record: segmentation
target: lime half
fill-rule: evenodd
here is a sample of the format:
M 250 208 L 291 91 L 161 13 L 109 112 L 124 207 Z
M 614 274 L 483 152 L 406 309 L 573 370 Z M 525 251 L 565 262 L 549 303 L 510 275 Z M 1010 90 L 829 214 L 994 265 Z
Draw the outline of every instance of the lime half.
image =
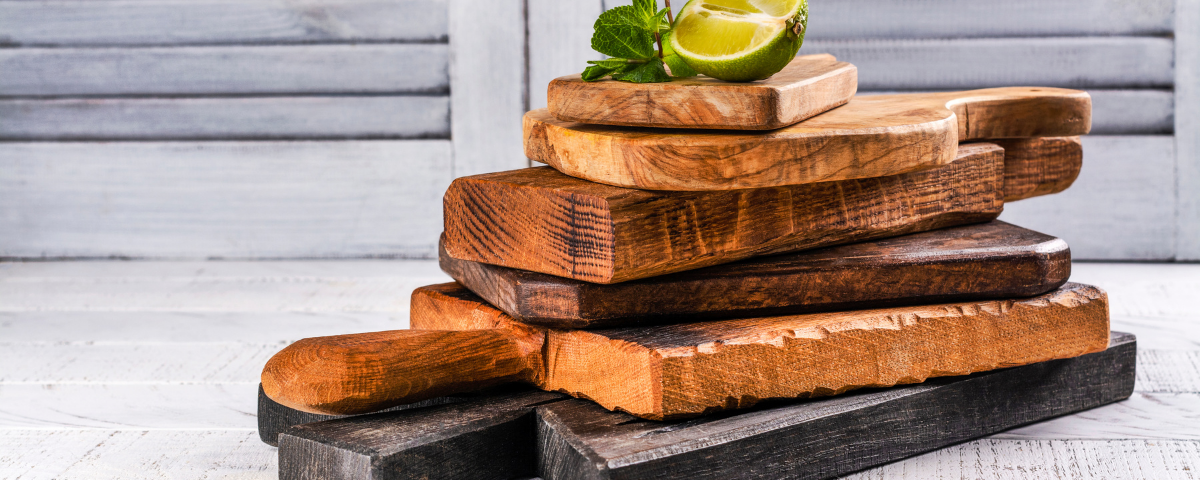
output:
M 807 0 L 690 0 L 681 10 L 669 39 L 672 48 L 693 70 L 711 77 L 729 81 L 747 81 L 764 79 L 783 69 L 794 57 L 802 44 L 807 22 Z

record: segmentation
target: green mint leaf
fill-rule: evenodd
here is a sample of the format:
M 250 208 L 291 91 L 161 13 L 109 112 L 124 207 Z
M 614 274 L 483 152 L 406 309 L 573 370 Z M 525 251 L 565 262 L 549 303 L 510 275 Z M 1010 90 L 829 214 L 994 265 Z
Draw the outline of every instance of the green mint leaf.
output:
M 656 14 L 655 18 L 652 22 L 656 27 L 656 31 L 664 33 L 668 32 L 672 27 L 667 19 L 667 14 L 670 9 L 664 8 Z
M 665 70 L 663 62 L 656 57 L 642 64 L 636 64 L 633 68 L 621 73 L 615 73 L 612 75 L 613 79 L 618 80 L 636 83 L 643 83 L 666 82 L 670 81 L 670 77 Z
M 632 5 L 637 12 L 638 16 L 645 22 L 653 18 L 655 14 L 658 10 L 657 5 L 657 0 L 633 0 L 633 5 Z
M 614 69 L 618 69 L 627 65 L 631 62 L 625 59 L 615 58 L 617 59 L 610 59 L 595 61 L 587 61 L 587 63 L 591 65 L 602 66 L 608 68 Z
M 586 68 L 581 75 L 583 81 L 590 82 L 600 80 L 612 73 L 615 69 L 599 65 L 593 65 Z
M 656 54 L 655 43 L 652 34 L 644 29 L 645 22 L 638 14 L 633 6 L 621 6 L 609 10 L 602 13 L 594 25 L 594 34 L 592 38 L 592 48 L 598 52 L 611 57 L 634 59 L 648 59 Z

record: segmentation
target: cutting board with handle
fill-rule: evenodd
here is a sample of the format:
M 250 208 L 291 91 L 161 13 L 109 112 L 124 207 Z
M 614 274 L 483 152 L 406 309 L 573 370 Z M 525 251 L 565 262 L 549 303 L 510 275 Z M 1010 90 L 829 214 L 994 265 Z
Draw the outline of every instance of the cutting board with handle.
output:
M 768 130 L 788 126 L 847 103 L 857 91 L 857 68 L 852 64 L 837 61 L 831 54 L 799 55 L 781 71 L 769 78 L 752 82 L 727 82 L 704 76 L 678 78 L 662 83 L 635 83 L 610 80 L 584 82 L 579 75 L 564 76 L 551 81 L 548 87 L 548 111 L 562 121 L 612 125 L 671 128 L 754 130 Z
M 596 283 L 609 284 L 721 264 L 753 257 L 890 237 L 944 227 L 991 221 L 1001 212 L 1004 198 L 1016 199 L 1066 188 L 1078 173 L 1082 155 L 1077 138 L 1044 138 L 1015 143 L 1009 153 L 1015 162 L 1006 162 L 1004 150 L 989 144 L 972 144 L 959 147 L 958 161 L 944 167 L 888 177 L 731 191 L 659 192 L 608 186 L 570 177 L 548 168 L 534 168 L 459 178 L 453 182 L 444 197 L 445 226 L 444 249 L 449 257 Z
M 581 329 L 661 324 L 679 320 L 733 318 L 872 308 L 959 300 L 1026 297 L 1041 294 L 1061 286 L 1070 276 L 1071 256 L 1067 244 L 1060 239 L 999 221 L 989 222 L 793 254 L 754 258 L 739 262 L 611 285 L 600 285 L 533 272 L 455 259 L 441 252 L 440 265 L 445 272 L 492 305 L 523 322 L 555 328 Z
M 303 339 L 283 349 L 268 362 L 262 374 L 263 391 L 279 404 L 311 413 L 338 414 L 363 413 L 516 380 L 595 401 L 606 408 L 653 420 L 681 418 L 752 406 L 764 399 L 834 395 L 862 387 L 880 387 L 919 382 L 931 377 L 959 375 L 1077 356 L 1106 349 L 1109 337 L 1107 296 L 1096 287 L 1072 283 L 1033 298 L 962 302 L 922 306 L 597 330 L 554 330 L 519 323 L 456 283 L 418 288 L 413 294 L 410 325 L 415 329 Z
M 944 165 L 957 159 L 957 144 L 971 140 L 1082 135 L 1090 131 L 1091 101 L 1087 92 L 1055 88 L 1013 87 L 956 92 L 922 93 L 854 97 L 848 104 L 788 127 L 765 132 L 695 131 L 621 127 L 559 121 L 545 109 L 528 112 L 523 121 L 525 154 L 528 158 L 548 164 L 567 175 L 610 185 L 644 189 L 682 191 L 742 189 L 888 176 Z

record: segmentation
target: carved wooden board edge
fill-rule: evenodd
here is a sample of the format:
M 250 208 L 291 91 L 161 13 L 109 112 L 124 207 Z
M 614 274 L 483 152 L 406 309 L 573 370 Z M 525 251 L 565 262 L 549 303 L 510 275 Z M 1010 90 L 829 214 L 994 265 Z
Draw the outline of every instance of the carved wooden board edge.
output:
M 727 479 L 832 478 L 1019 426 L 1123 400 L 1133 393 L 1137 342 L 1132 334 L 1112 332 L 1108 350 L 1079 357 L 957 377 L 946 377 L 917 384 L 848 394 L 678 422 L 652 422 L 605 410 L 590 402 L 539 391 L 510 392 L 421 409 L 356 416 L 296 426 L 280 436 L 280 479 L 521 478 L 540 474 L 545 480 L 640 478 Z M 289 415 L 282 409 L 269 409 L 268 415 Z M 280 422 L 260 419 L 260 425 Z
M 540 273 L 452 258 L 439 243 L 439 263 L 444 272 L 494 306 L 522 322 L 556 328 L 581 329 L 650 325 L 682 320 L 689 321 L 865 309 L 983 299 L 1036 296 L 1062 286 L 1070 275 L 1070 249 L 1063 240 L 997 220 L 988 223 L 942 229 L 880 240 L 783 255 L 754 258 L 738 262 L 616 284 L 602 285 Z
M 552 79 L 547 88 L 548 110 L 561 121 L 640 127 L 751 130 L 769 130 L 789 126 L 847 103 L 857 92 L 857 68 L 850 63 L 837 61 L 831 54 L 799 55 L 781 71 L 768 79 L 752 82 L 727 82 L 703 76 L 673 80 L 669 82 L 640 84 L 610 80 L 584 82 L 578 74 Z

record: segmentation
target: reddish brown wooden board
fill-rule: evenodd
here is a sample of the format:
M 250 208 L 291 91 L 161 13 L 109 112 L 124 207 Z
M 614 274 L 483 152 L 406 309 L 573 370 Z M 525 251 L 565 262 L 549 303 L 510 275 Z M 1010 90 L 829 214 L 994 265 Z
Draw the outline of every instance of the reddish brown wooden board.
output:
M 1043 137 L 1039 138 L 998 140 L 991 142 L 1005 149 L 1005 201 L 1010 202 L 1065 191 L 1075 180 L 1081 171 L 1083 159 L 1082 145 L 1079 137 Z
M 752 406 L 766 399 L 833 395 L 864 387 L 882 387 L 1077 356 L 1102 350 L 1109 344 L 1107 295 L 1095 287 L 1069 283 L 1059 289 L 1033 298 L 948 303 L 935 305 L 600 330 L 559 330 L 528 326 L 512 319 L 455 283 L 420 288 L 413 293 L 411 325 L 416 329 L 304 339 L 287 347 L 269 361 L 262 374 L 263 392 L 280 404 L 312 413 L 341 414 L 365 413 L 424 399 L 516 380 L 594 401 L 607 408 L 654 420 L 680 418 Z
M 551 81 L 548 87 L 548 111 L 562 121 L 598 124 L 668 128 L 729 129 L 738 130 L 768 130 L 788 126 L 847 103 L 857 91 L 857 68 L 849 63 L 837 61 L 831 54 L 799 55 L 781 71 L 768 79 L 750 82 L 727 82 L 707 77 L 677 78 L 665 83 L 634 83 L 611 80 L 584 82 L 579 75 L 561 77 Z
M 971 91 L 868 96 L 857 96 L 846 105 L 785 128 L 764 132 L 696 131 L 639 128 L 575 123 L 558 120 L 545 110 L 535 110 L 524 115 L 525 156 L 547 164 L 568 175 L 610 185 L 644 189 L 682 191 L 742 189 L 887 176 L 935 167 L 955 161 L 958 143 L 975 140 L 1080 135 L 1090 131 L 1091 100 L 1086 92 L 1053 88 L 1015 87 Z
M 860 309 L 949 301 L 1033 296 L 1058 288 L 1070 277 L 1070 251 L 1064 240 L 998 221 L 983 224 L 958 227 L 794 254 L 766 257 L 612 285 L 600 285 L 538 273 L 455 259 L 441 252 L 440 265 L 444 271 L 492 305 L 523 322 L 555 328 L 594 328 L 646 325 L 680 320 L 735 318 Z
M 608 186 L 570 177 L 548 168 L 532 168 L 455 179 L 444 197 L 445 251 L 451 257 L 597 283 L 615 283 L 721 264 L 768 254 L 783 253 L 889 237 L 958 225 L 987 222 L 1001 213 L 1004 182 L 1003 149 L 989 144 L 963 145 L 957 161 L 940 168 L 887 177 L 745 190 L 696 192 L 656 192 Z

